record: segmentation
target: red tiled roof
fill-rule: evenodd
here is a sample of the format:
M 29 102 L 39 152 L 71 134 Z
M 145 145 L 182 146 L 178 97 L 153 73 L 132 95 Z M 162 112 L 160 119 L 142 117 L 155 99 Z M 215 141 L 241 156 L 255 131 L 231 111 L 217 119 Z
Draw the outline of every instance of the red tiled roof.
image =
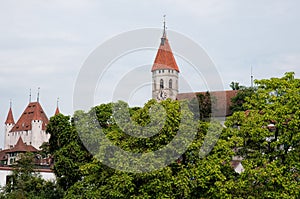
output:
M 7 151 L 8 153 L 11 152 L 37 152 L 38 150 L 34 147 L 31 145 L 26 145 L 23 141 L 21 137 L 19 137 L 19 139 L 16 144 L 13 148 L 9 149 L 9 151 Z
M 165 35 L 161 38 L 161 42 L 153 65 L 152 68 L 151 72 L 156 70 L 163 69 L 170 69 L 175 70 L 179 73 L 179 69 L 176 62 L 174 57 L 170 46 L 168 40 L 166 36 Z
M 44 130 L 46 129 L 46 125 L 50 122 L 49 121 L 39 102 L 32 102 L 28 104 L 28 105 L 15 125 L 10 132 L 22 131 L 31 130 L 32 126 L 31 125 L 32 120 L 39 120 L 43 121 L 42 126 L 42 130 Z
M 12 112 L 12 111 L 11 107 L 9 110 L 5 124 L 15 124 Z
M 8 149 L 4 149 L 6 150 L 1 150 L 0 153 L 0 161 L 7 160 L 8 159 L 7 152 L 10 150 Z
M 231 102 L 231 98 L 232 98 L 237 95 L 238 90 L 228 90 L 226 91 L 213 91 L 209 92 L 211 97 L 212 97 L 212 102 L 214 102 L 213 99 L 215 99 L 215 104 L 212 104 L 213 108 L 214 108 L 213 112 L 215 117 L 223 117 L 232 114 L 230 110 Z M 177 95 L 177 99 L 180 100 L 188 99 L 189 100 L 196 97 L 197 94 L 201 94 L 205 95 L 206 92 L 194 92 L 196 93 L 190 92 L 192 93 L 180 93 Z

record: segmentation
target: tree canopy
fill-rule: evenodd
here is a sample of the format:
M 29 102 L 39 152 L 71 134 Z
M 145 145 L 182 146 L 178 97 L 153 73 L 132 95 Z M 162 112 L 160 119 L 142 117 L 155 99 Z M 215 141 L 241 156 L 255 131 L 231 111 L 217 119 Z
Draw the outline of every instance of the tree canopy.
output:
M 286 73 L 284 77 L 259 80 L 255 81 L 257 88 L 241 88 L 237 97 L 233 99 L 235 108 L 232 116 L 228 117 L 224 127 L 218 122 L 209 120 L 211 105 L 209 93 L 199 96 L 193 101 L 173 101 L 169 99 L 159 102 L 150 99 L 143 107 L 130 108 L 127 103 L 122 101 L 95 106 L 88 112 L 76 111 L 72 118 L 61 114 L 52 117 L 46 131 L 51 135 L 49 146 L 42 147 L 54 156 L 54 171 L 56 175 L 59 189 L 64 189 L 64 194 L 55 197 L 72 198 L 300 198 L 300 110 L 299 106 L 300 98 L 300 80 L 294 77 L 294 73 Z M 30 197 L 32 193 L 44 193 L 44 188 L 38 190 L 35 182 L 28 184 L 26 179 L 17 184 L 11 194 L 22 193 L 14 190 L 26 190 L 26 197 Z M 127 153 L 135 154 L 149 158 L 143 160 L 123 155 Z M 235 163 L 241 163 L 244 169 L 240 174 L 235 171 Z M 165 148 L 169 149 L 164 153 L 159 153 L 151 156 L 152 152 L 161 151 Z M 201 106 L 205 108 L 205 112 L 200 112 Z M 29 177 L 31 172 L 24 172 Z M 186 143 L 188 147 L 181 149 Z M 7 197 L 11 193 L 5 192 Z M 55 187 L 49 185 L 50 189 Z M 42 187 L 47 185 L 42 183 Z

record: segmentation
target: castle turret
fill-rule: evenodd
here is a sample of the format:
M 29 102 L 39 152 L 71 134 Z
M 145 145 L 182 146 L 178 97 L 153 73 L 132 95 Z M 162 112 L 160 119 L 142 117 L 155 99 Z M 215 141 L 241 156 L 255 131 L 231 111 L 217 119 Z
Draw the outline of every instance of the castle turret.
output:
M 9 133 L 14 126 L 15 124 L 14 120 L 11 105 L 8 112 L 7 118 L 5 122 L 5 138 L 4 149 L 9 149 L 10 147 L 9 142 L 10 144 L 10 138 Z

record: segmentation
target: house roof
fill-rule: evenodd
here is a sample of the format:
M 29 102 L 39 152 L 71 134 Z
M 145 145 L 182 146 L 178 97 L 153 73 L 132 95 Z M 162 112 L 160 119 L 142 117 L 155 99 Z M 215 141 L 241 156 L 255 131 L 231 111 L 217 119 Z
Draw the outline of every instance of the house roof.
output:
M 1 150 L 0 153 L 0 161 L 7 160 L 8 159 L 7 152 L 10 150 L 8 149 L 4 149 L 6 150 Z
M 37 152 L 38 150 L 34 147 L 32 145 L 28 145 L 24 143 L 21 137 L 19 137 L 19 139 L 14 147 L 10 149 L 7 151 L 8 153 L 13 152 Z
M 175 59 L 173 54 L 168 40 L 166 36 L 165 31 L 162 37 L 160 45 L 153 65 L 151 71 L 152 72 L 156 70 L 165 69 L 169 69 L 176 70 L 178 73 L 179 71 L 179 67 L 178 67 Z
M 10 107 L 7 117 L 5 124 L 15 124 L 12 111 L 11 107 Z
M 212 105 L 214 117 L 222 117 L 227 116 L 232 114 L 230 110 L 230 107 L 232 103 L 230 99 L 237 95 L 238 90 L 228 90 L 226 91 L 213 91 L 209 92 L 212 99 Z M 190 100 L 196 97 L 198 95 L 196 94 L 201 94 L 205 95 L 206 92 L 193 92 L 189 93 L 180 93 L 177 95 L 177 99 L 179 100 L 183 100 L 185 99 Z
M 42 130 L 44 130 L 46 129 L 46 125 L 50 122 L 49 121 L 39 102 L 30 102 L 22 114 L 19 119 L 10 132 L 23 131 L 31 130 L 32 128 L 31 124 L 32 120 L 39 120 L 43 121 L 42 126 Z

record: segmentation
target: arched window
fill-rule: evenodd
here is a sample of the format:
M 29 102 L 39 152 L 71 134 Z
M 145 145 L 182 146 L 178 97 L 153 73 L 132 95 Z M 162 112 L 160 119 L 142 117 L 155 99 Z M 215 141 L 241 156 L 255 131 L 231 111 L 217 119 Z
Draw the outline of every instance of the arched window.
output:
M 161 89 L 164 88 L 164 83 L 162 78 L 160 81 L 160 87 Z
M 172 79 L 170 79 L 169 82 L 169 88 L 172 89 Z

